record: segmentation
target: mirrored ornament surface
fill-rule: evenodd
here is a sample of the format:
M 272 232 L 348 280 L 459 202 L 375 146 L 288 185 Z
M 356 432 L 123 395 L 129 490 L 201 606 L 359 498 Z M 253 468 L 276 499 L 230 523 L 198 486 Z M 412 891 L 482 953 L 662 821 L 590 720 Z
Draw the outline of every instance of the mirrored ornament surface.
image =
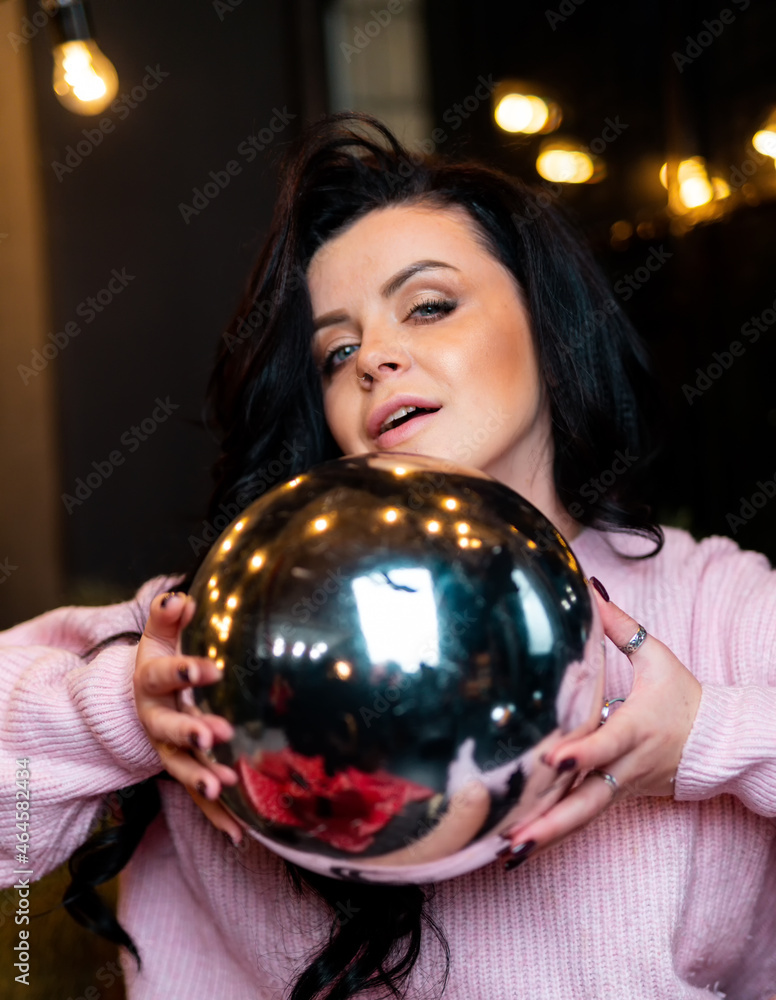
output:
M 268 847 L 297 864 L 335 877 L 384 882 L 425 882 L 461 874 L 491 861 L 504 844 L 497 833 L 545 811 L 566 792 L 575 775 L 559 775 L 540 759 L 565 733 L 593 731 L 598 723 L 604 684 L 603 631 L 585 578 L 569 545 L 538 510 L 507 487 L 475 471 L 417 455 L 376 454 L 328 462 L 276 488 L 252 504 L 220 535 L 191 586 L 198 610 L 181 638 L 183 653 L 212 657 L 223 671 L 222 680 L 186 698 L 189 710 L 221 714 L 237 729 L 233 740 L 214 749 L 214 758 L 237 769 L 241 784 L 223 790 L 223 803 Z

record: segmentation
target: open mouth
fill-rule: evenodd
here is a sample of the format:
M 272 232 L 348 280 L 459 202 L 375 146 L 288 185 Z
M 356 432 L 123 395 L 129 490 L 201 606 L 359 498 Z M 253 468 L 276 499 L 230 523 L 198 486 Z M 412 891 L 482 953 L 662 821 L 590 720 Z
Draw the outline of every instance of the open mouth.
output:
M 379 430 L 379 435 L 408 422 L 414 418 L 426 414 L 438 412 L 438 408 L 426 408 L 411 406 L 401 406 L 384 421 Z

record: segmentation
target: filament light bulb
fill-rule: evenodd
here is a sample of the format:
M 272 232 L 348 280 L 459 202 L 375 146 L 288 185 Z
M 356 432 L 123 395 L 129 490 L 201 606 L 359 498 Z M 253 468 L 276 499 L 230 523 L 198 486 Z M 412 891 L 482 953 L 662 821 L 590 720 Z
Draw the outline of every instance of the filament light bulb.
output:
M 118 76 L 112 63 L 101 51 L 93 39 L 82 39 L 62 42 L 54 48 L 53 88 L 58 100 L 69 111 L 82 115 L 96 115 L 106 109 L 115 97 L 118 90 Z

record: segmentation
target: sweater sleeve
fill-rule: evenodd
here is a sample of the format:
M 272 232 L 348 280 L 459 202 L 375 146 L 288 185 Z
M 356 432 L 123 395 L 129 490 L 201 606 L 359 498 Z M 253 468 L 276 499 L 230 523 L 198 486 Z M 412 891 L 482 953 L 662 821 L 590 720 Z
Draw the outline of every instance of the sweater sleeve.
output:
M 690 644 L 694 662 L 689 666 L 702 682 L 702 695 L 696 719 L 683 753 L 676 779 L 675 798 L 692 802 L 725 793 L 737 796 L 753 813 L 776 818 L 776 575 L 765 557 L 751 552 L 743 552 L 729 539 L 711 538 L 700 544 L 697 553 L 701 568 L 692 615 Z
M 60 608 L 0 634 L 0 885 L 9 886 L 15 881 L 14 869 L 31 868 L 36 880 L 64 861 L 88 836 L 104 794 L 142 781 L 161 770 L 160 758 L 146 736 L 135 711 L 132 682 L 137 644 L 132 638 L 115 641 L 89 659 L 83 655 L 98 643 L 124 631 L 142 631 L 153 597 L 169 587 L 170 581 L 159 577 L 144 584 L 132 602 L 101 608 Z M 21 759 L 30 778 L 17 781 L 16 770 Z M 17 825 L 17 802 L 20 814 L 29 813 L 27 827 Z M 27 843 L 26 864 L 20 864 L 18 846 Z

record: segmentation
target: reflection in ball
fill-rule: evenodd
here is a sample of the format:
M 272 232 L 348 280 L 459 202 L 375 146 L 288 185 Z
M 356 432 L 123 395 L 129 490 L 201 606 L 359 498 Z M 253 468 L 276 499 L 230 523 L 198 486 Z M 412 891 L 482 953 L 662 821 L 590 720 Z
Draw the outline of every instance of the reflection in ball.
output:
M 271 491 L 248 507 L 223 533 L 201 566 L 191 590 L 198 610 L 182 637 L 183 653 L 211 657 L 224 670 L 221 683 L 196 690 L 188 708 L 221 714 L 235 726 L 235 739 L 214 749 L 215 758 L 236 768 L 241 784 L 223 792 L 223 801 L 267 847 L 304 866 L 336 877 L 389 882 L 421 882 L 458 875 L 491 861 L 504 842 L 495 835 L 515 822 L 542 813 L 566 791 L 574 775 L 557 776 L 540 758 L 564 733 L 595 729 L 603 695 L 603 632 L 585 580 L 569 546 L 540 512 L 510 489 L 477 472 L 424 457 L 380 454 L 329 462 Z

